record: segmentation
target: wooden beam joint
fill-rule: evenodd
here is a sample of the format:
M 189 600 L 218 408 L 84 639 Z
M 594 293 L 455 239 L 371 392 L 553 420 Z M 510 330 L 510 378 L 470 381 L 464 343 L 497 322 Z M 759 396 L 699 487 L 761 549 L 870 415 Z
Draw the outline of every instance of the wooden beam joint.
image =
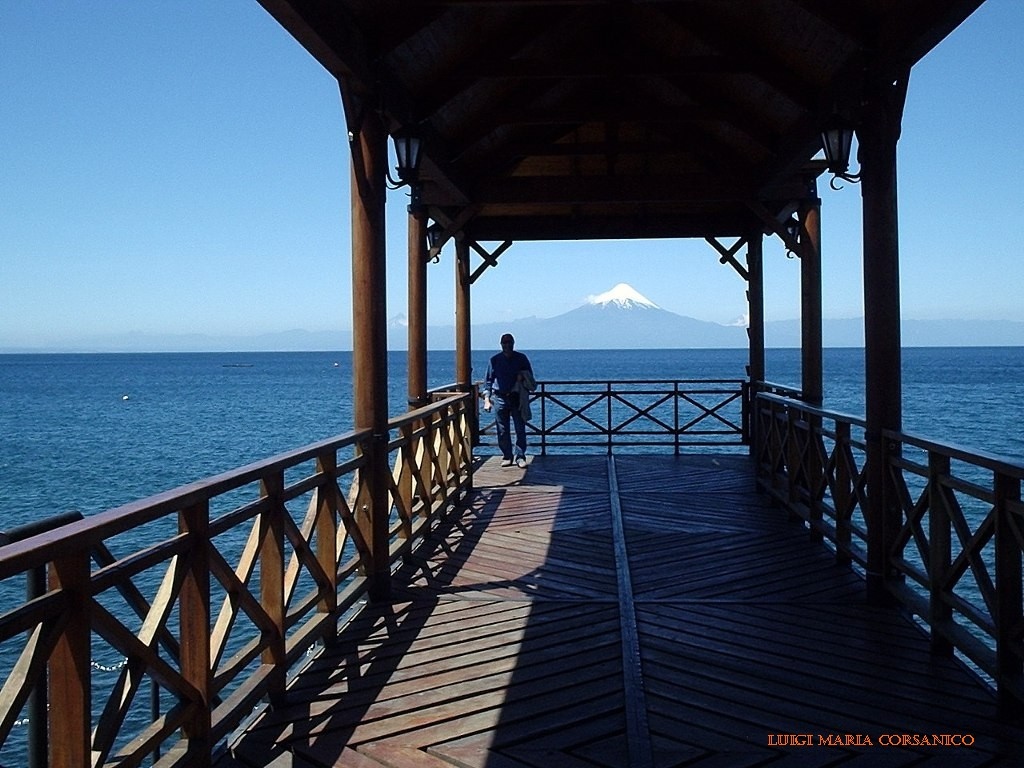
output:
M 513 241 L 507 239 L 492 253 L 483 248 L 477 241 L 469 241 L 469 246 L 480 255 L 483 261 L 473 272 L 469 278 L 469 284 L 474 284 L 479 277 L 490 267 L 496 267 L 498 258 L 513 245 Z
M 739 250 L 747 244 L 746 238 L 739 238 L 732 246 L 727 248 L 714 237 L 709 236 L 704 239 L 713 246 L 720 255 L 719 261 L 723 264 L 729 264 L 741 276 L 743 280 L 749 282 L 750 278 L 748 270 L 740 262 L 736 257 Z

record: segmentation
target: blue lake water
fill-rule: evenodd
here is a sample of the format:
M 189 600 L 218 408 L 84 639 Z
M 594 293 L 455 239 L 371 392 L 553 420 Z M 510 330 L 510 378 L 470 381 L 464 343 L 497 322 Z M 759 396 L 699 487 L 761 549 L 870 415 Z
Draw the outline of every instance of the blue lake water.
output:
M 0 355 L 0 530 L 69 510 L 91 514 L 350 430 L 351 424 L 352 353 L 312 353 L 95 354 L 91 355 Z M 928 438 L 1024 459 L 1024 348 L 919 348 L 903 350 L 904 431 Z M 746 350 L 529 351 L 538 380 L 712 378 L 743 379 L 747 360 Z M 825 406 L 845 413 L 864 414 L 863 349 L 829 349 L 824 356 Z M 774 349 L 767 351 L 767 378 L 776 384 L 800 385 L 800 350 Z M 389 354 L 391 412 L 396 415 L 406 408 L 405 352 Z M 429 386 L 439 386 L 454 380 L 454 353 L 434 352 L 429 355 Z M 23 764 L 20 736 L 0 749 L 0 765 Z M 21 586 L 0 583 L 0 612 L 21 601 Z M 482 379 L 491 350 L 473 355 L 474 378 Z M 99 659 L 99 674 L 116 675 L 116 659 Z M 10 645 L 0 651 L 0 671 L 11 669 Z
M 268 353 L 0 355 L 0 530 L 58 512 L 76 509 L 88 515 L 351 429 L 351 352 Z M 915 348 L 903 350 L 904 430 L 925 437 L 1024 458 L 1024 348 Z M 699 350 L 529 351 L 538 379 L 743 378 L 747 359 L 745 350 Z M 826 349 L 824 361 L 825 406 L 854 415 L 864 414 L 863 350 Z M 799 385 L 800 355 L 794 348 L 767 350 L 767 379 L 780 384 Z M 389 354 L 391 412 L 401 413 L 406 399 L 405 352 Z M 454 380 L 454 353 L 434 352 L 429 355 L 430 387 Z M 482 378 L 490 351 L 473 353 L 474 378 Z

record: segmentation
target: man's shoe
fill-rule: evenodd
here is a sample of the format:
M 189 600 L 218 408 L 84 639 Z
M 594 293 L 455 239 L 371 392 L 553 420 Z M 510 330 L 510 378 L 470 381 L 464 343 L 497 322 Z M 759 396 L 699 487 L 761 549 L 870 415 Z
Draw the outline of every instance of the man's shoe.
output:
M 525 457 L 518 457 L 515 462 L 517 467 L 523 469 L 527 468 L 527 463 Z
M 507 458 L 502 460 L 500 464 L 501 467 L 508 467 L 512 466 L 513 462 L 512 459 Z

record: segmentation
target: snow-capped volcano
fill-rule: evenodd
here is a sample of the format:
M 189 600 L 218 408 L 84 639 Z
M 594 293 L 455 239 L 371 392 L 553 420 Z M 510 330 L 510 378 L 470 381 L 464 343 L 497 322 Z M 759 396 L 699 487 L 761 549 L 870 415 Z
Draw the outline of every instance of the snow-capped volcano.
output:
M 613 306 L 624 309 L 659 309 L 658 305 L 648 299 L 626 283 L 619 283 L 607 292 L 587 298 L 587 304 L 602 307 Z
M 746 327 L 727 326 L 678 314 L 662 308 L 625 283 L 620 283 L 607 292 L 588 297 L 584 303 L 569 311 L 549 318 L 531 318 L 474 326 L 475 338 L 486 339 L 493 345 L 505 332 L 514 333 L 519 349 L 554 349 L 563 350 L 586 349 L 668 349 L 691 348 L 734 348 L 747 346 Z M 447 327 L 443 341 L 437 341 L 437 349 L 451 348 L 452 329 Z

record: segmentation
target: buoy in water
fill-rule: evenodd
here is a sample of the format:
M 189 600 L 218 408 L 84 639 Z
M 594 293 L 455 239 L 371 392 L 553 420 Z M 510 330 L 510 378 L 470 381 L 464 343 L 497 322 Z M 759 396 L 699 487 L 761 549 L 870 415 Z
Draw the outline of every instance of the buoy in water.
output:
M 126 394 L 121 397 L 122 401 L 127 401 L 129 400 L 129 396 L 130 395 Z

